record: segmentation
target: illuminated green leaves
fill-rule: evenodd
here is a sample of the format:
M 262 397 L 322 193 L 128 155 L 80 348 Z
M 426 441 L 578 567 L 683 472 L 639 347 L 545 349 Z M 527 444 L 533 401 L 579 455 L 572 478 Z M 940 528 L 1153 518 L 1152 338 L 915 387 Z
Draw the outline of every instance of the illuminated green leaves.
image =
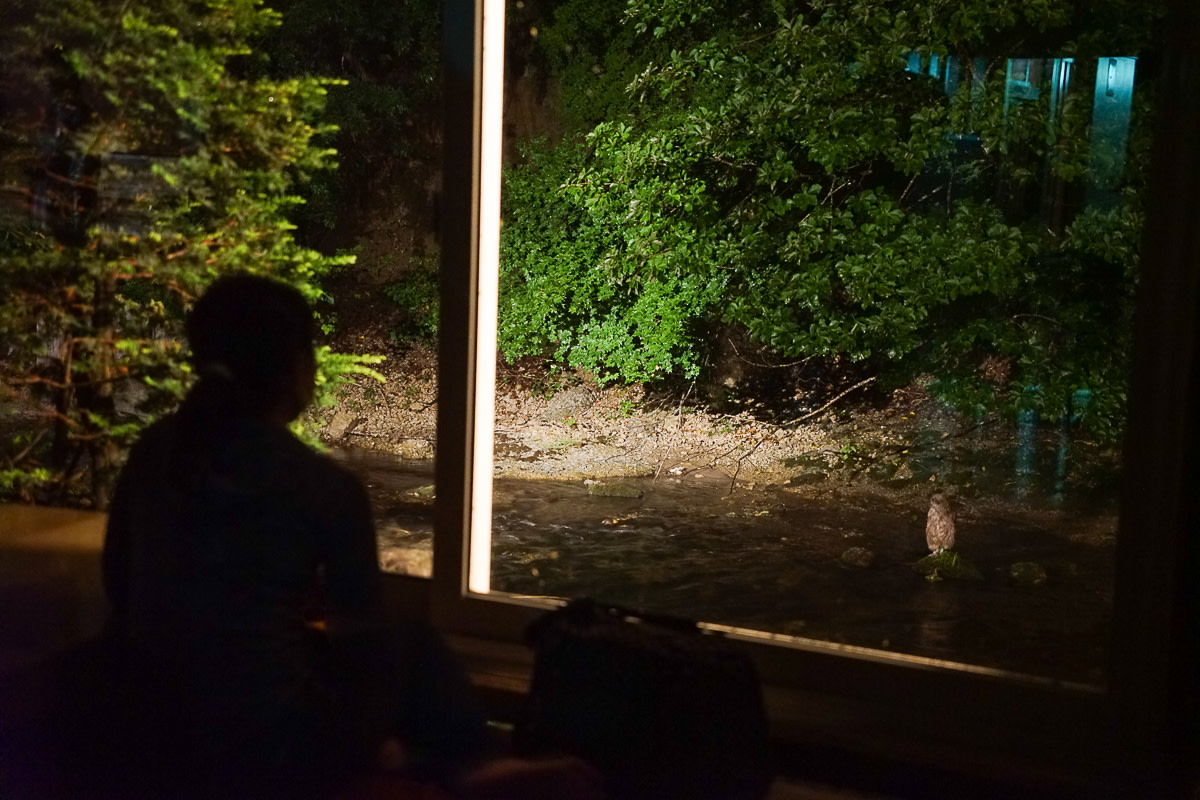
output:
M 505 195 L 503 344 L 510 353 L 544 352 L 626 380 L 695 370 L 714 322 L 736 323 L 784 357 L 835 356 L 868 362 L 895 382 L 930 372 L 942 397 L 966 409 L 1015 407 L 1022 386 L 1036 386 L 1050 414 L 1082 387 L 1106 398 L 1088 412 L 1093 430 L 1111 436 L 1122 413 L 1142 216 L 1139 191 L 1146 171 L 1147 92 L 1139 72 L 1125 169 L 1108 198 L 1087 208 L 1095 167 L 1092 116 L 1095 57 L 1139 54 L 1155 13 L 1127 0 L 1104 0 L 1105 22 L 1070 0 L 891 3 L 880 0 L 739 3 L 630 0 L 612 41 L 620 44 L 627 102 L 605 102 L 602 117 L 580 125 L 558 146 L 510 172 Z M 585 66 L 608 62 L 585 3 L 572 2 L 561 31 L 588 31 Z M 556 62 L 571 92 L 577 64 L 560 52 Z M 569 41 L 551 26 L 544 40 Z M 612 9 L 595 12 L 611 24 Z
M 4 104 L 15 111 L 0 118 L 0 173 L 10 194 L 31 198 L 25 205 L 7 206 L 0 220 L 0 338 L 11 347 L 0 366 L 2 383 L 31 386 L 50 399 L 57 420 L 55 452 L 87 452 L 75 461 L 99 472 L 113 472 L 115 445 L 126 445 L 147 421 L 171 409 L 190 380 L 179 324 L 188 305 L 217 277 L 237 270 L 268 274 L 294 285 L 312 299 L 321 293 L 316 281 L 332 266 L 346 262 L 298 246 L 288 216 L 301 201 L 295 188 L 316 172 L 334 166 L 333 151 L 316 141 L 333 129 L 319 121 L 328 86 L 339 82 L 306 78 L 265 79 L 252 45 L 281 19 L 254 0 L 167 0 L 134 6 L 102 0 L 61 0 L 51 4 L 13 0 L 9 27 L 0 32 L 0 72 L 6 75 Z M 333 386 L 355 373 L 378 377 L 365 358 L 320 353 L 321 385 Z M 71 478 L 67 460 L 47 465 L 45 448 L 22 453 L 18 470 L 63 481 Z M 103 480 L 93 484 L 93 503 L 104 503 Z M 118 416 L 115 396 L 133 397 Z M 21 451 L 0 444 L 9 458 Z

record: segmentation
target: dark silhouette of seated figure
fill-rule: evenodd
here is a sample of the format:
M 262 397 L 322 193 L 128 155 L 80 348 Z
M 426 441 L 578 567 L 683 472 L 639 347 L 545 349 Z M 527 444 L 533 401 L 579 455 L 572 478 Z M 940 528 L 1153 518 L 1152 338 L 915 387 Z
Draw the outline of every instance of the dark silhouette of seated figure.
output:
M 199 380 L 176 413 L 150 427 L 130 454 L 113 499 L 103 558 L 104 582 L 112 607 L 110 633 L 121 653 L 121 679 L 133 702 L 145 752 L 182 787 L 219 796 L 321 796 L 350 774 L 369 768 L 385 738 L 395 736 L 424 762 L 445 768 L 470 762 L 483 748 L 484 727 L 467 695 L 464 675 L 430 631 L 420 628 L 402 631 L 384 625 L 374 532 L 368 497 L 355 477 L 296 439 L 287 428 L 312 398 L 315 372 L 311 310 L 298 291 L 266 278 L 244 275 L 221 279 L 198 301 L 185 326 Z M 306 616 L 319 593 L 324 631 L 316 632 Z

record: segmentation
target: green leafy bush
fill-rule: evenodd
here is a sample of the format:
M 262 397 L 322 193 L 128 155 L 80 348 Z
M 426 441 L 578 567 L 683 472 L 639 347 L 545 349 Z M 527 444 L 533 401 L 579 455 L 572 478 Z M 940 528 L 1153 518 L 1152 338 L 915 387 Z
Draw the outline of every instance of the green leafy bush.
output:
M 415 259 L 402 279 L 388 283 L 382 291 L 401 311 L 401 320 L 391 333 L 392 339 L 396 341 L 415 340 L 432 341 L 436 339 L 439 325 L 439 290 L 436 260 L 424 260 Z
M 677 273 L 641 274 L 624 269 L 618 257 L 626 232 L 601 209 L 588 208 L 576 179 L 587 154 L 582 143 L 565 142 L 554 148 L 534 143 L 527 151 L 528 163 L 508 170 L 504 187 L 504 223 L 501 242 L 500 350 L 511 360 L 527 354 L 546 355 L 595 373 L 600 380 L 647 381 L 678 374 L 695 376 L 704 350 L 698 327 L 716 315 L 715 306 L 725 285 L 719 269 L 704 277 Z
M 124 449 L 151 418 L 172 408 L 191 381 L 179 326 L 182 314 L 214 279 L 238 270 L 267 274 L 296 286 L 312 301 L 320 294 L 319 278 L 331 268 L 354 259 L 325 256 L 296 244 L 289 215 L 300 202 L 294 188 L 333 164 L 334 152 L 315 143 L 334 129 L 318 122 L 330 81 L 307 78 L 268 78 L 252 46 L 279 23 L 279 15 L 250 0 L 164 0 L 150 4 L 125 4 L 99 0 L 10 0 L 0 38 L 0 107 L 0 171 L 8 197 L 29 196 L 32 202 L 0 205 L 0 339 L 6 347 L 0 363 L 0 386 L 27 386 L 41 401 L 33 410 L 50 418 L 50 447 L 29 449 L 0 443 L 9 462 L 0 491 L 52 482 L 60 499 L 68 489 L 103 508 Z M 365 367 L 366 359 L 319 352 L 321 373 L 328 384 Z M 118 415 L 117 399 L 133 383 L 143 390 L 136 417 Z
M 605 119 L 585 125 L 554 147 L 540 145 L 507 174 L 502 252 L 501 347 L 511 355 L 544 352 L 613 379 L 637 380 L 698 371 L 711 322 L 735 323 L 783 357 L 834 356 L 864 363 L 893 385 L 932 373 L 934 392 L 964 411 L 1005 410 L 1034 402 L 1047 417 L 1070 413 L 1075 393 L 1087 389 L 1095 398 L 1082 420 L 1102 439 L 1118 437 L 1123 417 L 1142 220 L 1141 193 L 1147 162 L 1148 83 L 1139 75 L 1126 157 L 1114 159 L 1113 145 L 1092 135 L 1094 69 L 1098 56 L 1135 55 L 1145 46 L 1156 9 L 1114 2 L 1100 25 L 1069 2 L 1031 4 L 970 0 L 951 13 L 939 4 L 754 2 L 750 3 L 630 0 L 610 41 L 624 54 L 601 53 L 602 25 L 614 12 L 567 2 L 545 34 L 568 99 L 588 85 L 587 71 L 625 75 L 627 104 L 596 97 Z M 1046 56 L 1076 57 L 1077 74 L 1062 94 L 1034 76 L 1018 98 L 1009 84 L 1010 49 L 1035 33 Z M 927 74 L 953 56 L 957 78 Z M 582 39 L 577 64 L 565 48 L 576 34 Z M 907 69 L 911 57 L 923 66 L 921 75 Z

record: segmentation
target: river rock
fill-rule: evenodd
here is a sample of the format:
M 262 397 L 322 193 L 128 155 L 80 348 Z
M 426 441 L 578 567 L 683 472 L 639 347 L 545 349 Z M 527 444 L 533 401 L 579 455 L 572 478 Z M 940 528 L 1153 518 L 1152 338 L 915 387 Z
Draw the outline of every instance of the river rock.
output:
M 940 552 L 926 556 L 914 564 L 913 569 L 930 581 L 936 581 L 944 579 L 959 580 L 983 580 L 983 575 L 976 567 L 953 550 L 945 550 Z
M 892 479 L 895 475 L 899 468 L 899 462 L 886 460 L 882 460 L 870 465 L 867 470 L 868 477 L 877 482 L 883 482 Z
M 381 569 L 386 572 L 429 578 L 432 574 L 432 562 L 433 554 L 431 548 L 390 547 L 392 548 L 381 548 L 379 552 L 379 564 Z
M 805 468 L 803 469 L 816 468 L 821 469 L 826 466 L 826 462 L 824 458 L 811 454 L 795 455 L 785 457 L 782 461 L 784 466 L 790 468 Z
M 905 477 L 899 477 L 880 482 L 883 487 L 896 491 L 902 491 L 915 486 L 928 485 L 928 478 L 918 478 L 911 476 Z
M 975 478 L 975 470 L 970 468 L 956 469 L 946 471 L 943 476 L 946 483 L 959 487 L 966 486 L 972 483 Z
M 628 498 L 634 499 L 642 497 L 644 493 L 639 489 L 631 485 L 618 483 L 591 482 L 587 488 L 588 495 L 593 496 Z
M 861 568 L 865 568 L 870 567 L 874 560 L 875 554 L 871 550 L 861 547 L 851 547 L 842 553 L 839 560 L 841 564 L 852 567 Z
M 563 422 L 569 418 L 576 417 L 592 406 L 598 393 L 593 387 L 580 384 L 564 390 L 556 394 L 548 401 L 547 406 L 541 417 L 547 421 L 554 422 Z
M 324 434 L 327 439 L 333 442 L 339 442 L 359 424 L 363 421 L 361 417 L 357 417 L 345 409 L 339 408 L 333 415 L 330 421 L 325 428 Z
M 794 476 L 788 480 L 787 485 L 793 487 L 810 485 L 822 482 L 827 479 L 827 474 L 823 472 L 806 472 Z
M 1013 564 L 1010 568 L 1009 573 L 1009 577 L 1016 582 L 1029 585 L 1039 585 L 1045 582 L 1047 578 L 1046 570 L 1039 564 L 1035 562 L 1019 562 Z
M 395 452 L 403 459 L 410 460 L 426 460 L 434 457 L 434 449 L 432 444 L 426 439 L 409 438 L 410 439 L 400 439 L 396 444 L 396 448 Z
M 435 485 L 425 485 L 409 491 L 408 494 L 426 501 L 431 501 L 435 499 L 436 496 Z

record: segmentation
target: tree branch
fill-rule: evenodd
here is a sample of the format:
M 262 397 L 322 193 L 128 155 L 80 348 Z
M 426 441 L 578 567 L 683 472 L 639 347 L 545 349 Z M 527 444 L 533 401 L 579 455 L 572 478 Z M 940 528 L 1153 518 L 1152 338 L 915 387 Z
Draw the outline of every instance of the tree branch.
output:
M 824 405 L 817 409 L 802 416 L 788 424 L 788 426 L 794 426 L 823 412 L 839 400 L 853 391 L 874 381 L 877 377 L 873 376 L 860 382 L 840 393 Z

